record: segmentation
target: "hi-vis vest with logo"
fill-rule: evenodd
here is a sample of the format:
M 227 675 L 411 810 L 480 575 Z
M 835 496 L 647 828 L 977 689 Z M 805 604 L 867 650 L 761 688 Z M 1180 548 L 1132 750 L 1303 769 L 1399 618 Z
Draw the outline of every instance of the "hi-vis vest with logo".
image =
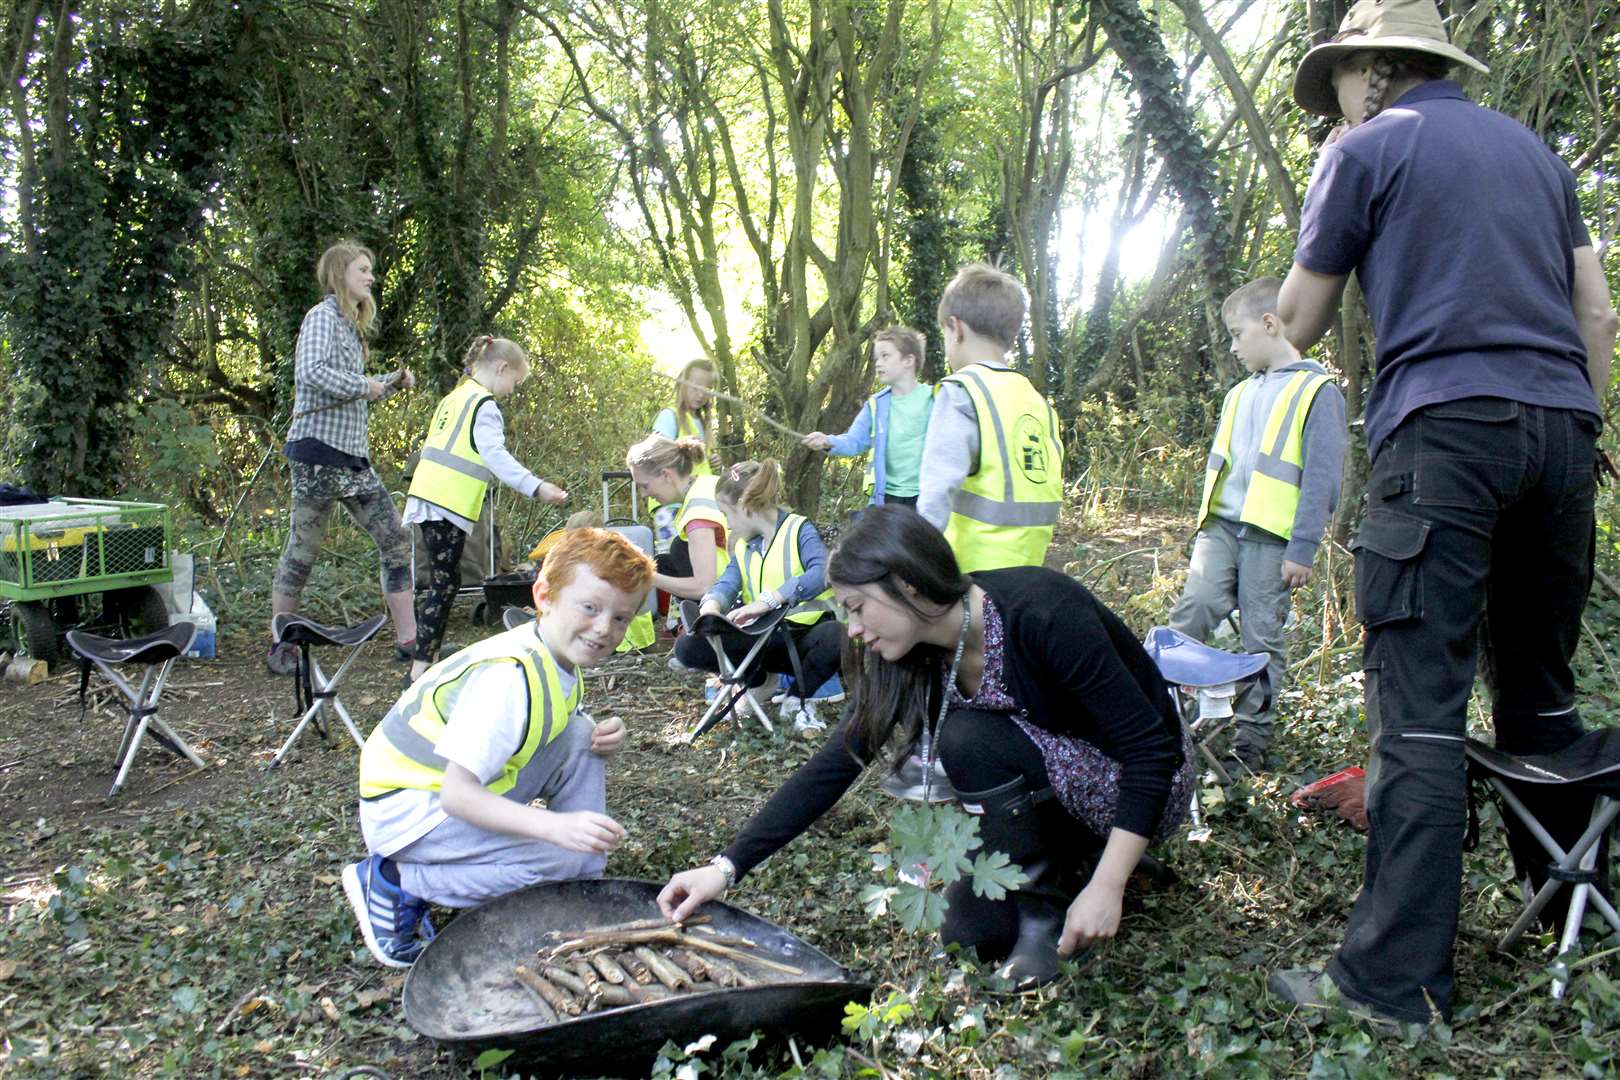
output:
M 789 513 L 782 521 L 763 551 L 757 555 L 741 539 L 733 540 L 733 556 L 739 563 L 744 603 L 751 602 L 768 592 L 779 589 L 788 580 L 806 572 L 798 551 L 800 529 L 808 526 L 808 519 L 801 515 Z M 786 621 L 808 625 L 816 623 L 830 613 L 830 607 L 823 610 L 811 610 L 787 616 Z M 824 602 L 830 601 L 834 591 L 829 586 L 814 599 Z
M 1015 371 L 971 365 L 944 379 L 963 387 L 974 406 L 979 424 L 979 465 L 954 494 L 945 534 L 963 573 L 1024 565 L 1041 566 L 1058 520 L 1064 489 L 1062 473 L 1063 452 L 1055 412 L 1027 378 Z
M 1293 373 L 1273 402 L 1260 439 L 1259 451 L 1239 515 L 1240 522 L 1253 525 L 1285 540 L 1290 538 L 1298 505 L 1304 460 L 1304 428 L 1314 397 L 1331 379 L 1326 373 L 1304 370 Z M 1235 414 L 1252 379 L 1246 379 L 1228 391 L 1222 407 L 1214 442 L 1209 456 L 1199 514 L 1199 528 L 1205 527 L 1217 492 L 1231 460 L 1231 441 Z
M 893 405 L 892 388 L 886 387 L 869 397 L 868 408 L 870 417 L 870 437 L 871 449 L 867 457 L 864 475 L 864 490 L 869 495 L 874 492 L 876 485 L 876 477 L 875 468 L 879 438 L 878 421 L 878 399 L 885 394 L 891 395 L 891 423 Z M 934 387 L 930 384 L 920 382 L 912 393 L 922 393 L 926 399 L 932 401 Z M 888 431 L 887 427 L 882 434 L 886 440 Z
M 442 399 L 433 416 L 408 493 L 468 520 L 477 521 L 481 515 L 485 494 L 492 475 L 473 444 L 473 423 L 478 407 L 492 396 L 486 388 L 469 377 Z
M 540 789 L 538 784 L 520 783 L 524 771 L 538 751 L 563 732 L 580 701 L 581 684 L 577 679 L 569 693 L 564 693 L 555 660 L 538 637 L 537 624 L 532 622 L 470 646 L 433 666 L 386 715 L 364 744 L 360 766 L 360 794 L 363 799 L 376 799 L 403 789 L 440 791 L 447 762 L 436 753 L 437 742 L 446 727 L 443 708 L 448 692 L 478 666 L 489 664 L 516 664 L 525 675 L 529 720 L 518 751 L 507 761 L 501 773 L 486 786 L 492 792 L 514 798 Z
M 673 526 L 675 535 L 682 540 L 690 541 L 687 530 L 691 521 L 700 518 L 720 523 L 729 531 L 729 526 L 717 500 L 716 491 L 718 479 L 712 475 L 695 475 L 682 502 Z M 725 547 L 716 543 L 716 578 L 723 572 L 728 560 Z

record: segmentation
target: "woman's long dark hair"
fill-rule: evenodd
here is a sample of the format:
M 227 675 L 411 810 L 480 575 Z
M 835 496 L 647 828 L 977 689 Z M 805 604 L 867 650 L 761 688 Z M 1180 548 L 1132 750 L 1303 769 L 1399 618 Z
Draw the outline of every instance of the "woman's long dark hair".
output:
M 865 509 L 857 523 L 843 532 L 828 562 L 827 579 L 838 586 L 876 585 L 888 597 L 920 618 L 932 618 L 960 603 L 970 587 L 942 533 L 909 507 L 882 505 Z M 851 689 L 850 731 L 859 736 L 869 756 L 888 758 L 896 768 L 922 731 L 948 655 L 935 645 L 918 644 L 902 659 L 891 663 L 846 637 L 843 658 L 844 680 Z M 892 756 L 882 753 L 898 727 L 904 735 Z M 917 592 L 914 598 L 900 588 L 902 582 Z

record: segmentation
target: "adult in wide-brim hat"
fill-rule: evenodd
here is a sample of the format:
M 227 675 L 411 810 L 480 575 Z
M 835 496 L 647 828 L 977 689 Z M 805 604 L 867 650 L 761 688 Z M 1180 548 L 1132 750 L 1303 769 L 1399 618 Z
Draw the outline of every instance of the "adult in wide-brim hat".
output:
M 1451 44 L 1433 0 L 1359 0 L 1350 10 L 1332 40 L 1312 48 L 1302 60 L 1295 77 L 1293 91 L 1295 100 L 1308 111 L 1328 116 L 1342 115 L 1331 76 L 1335 65 L 1355 52 L 1367 49 L 1390 50 L 1429 54 L 1488 74 L 1488 66 Z

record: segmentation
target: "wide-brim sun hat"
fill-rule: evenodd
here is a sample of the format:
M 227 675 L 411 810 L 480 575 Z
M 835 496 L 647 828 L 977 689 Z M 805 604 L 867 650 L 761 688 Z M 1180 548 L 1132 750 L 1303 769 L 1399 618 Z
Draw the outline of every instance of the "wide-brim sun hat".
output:
M 1348 55 L 1366 49 L 1407 51 L 1434 55 L 1488 74 L 1489 67 L 1450 43 L 1434 0 L 1359 0 L 1349 10 L 1333 40 L 1313 47 L 1303 58 L 1294 78 L 1293 95 L 1298 104 L 1310 112 L 1333 117 L 1342 115 L 1332 81 L 1333 67 Z

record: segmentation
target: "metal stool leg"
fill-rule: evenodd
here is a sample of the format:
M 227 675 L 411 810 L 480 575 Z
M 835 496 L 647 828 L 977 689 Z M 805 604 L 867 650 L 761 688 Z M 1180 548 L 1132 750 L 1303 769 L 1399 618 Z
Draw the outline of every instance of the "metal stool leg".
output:
M 337 688 L 367 643 L 363 642 L 353 648 L 335 673 L 329 679 L 311 654 L 308 661 L 311 689 L 311 703 L 284 744 L 280 748 L 266 768 L 273 769 L 277 767 L 311 722 L 315 722 L 329 703 L 358 746 L 363 749 L 365 740 L 352 718 L 338 696 Z M 323 733 L 325 725 L 319 725 Z
M 108 797 L 114 797 L 125 783 L 141 744 L 149 730 L 166 742 L 168 748 L 200 769 L 205 764 L 189 744 L 158 716 L 158 704 L 170 670 L 175 662 L 171 657 L 155 670 L 150 666 L 146 667 L 139 690 L 133 687 L 108 665 L 96 660 L 96 664 L 128 699 L 130 716 L 120 748 L 118 772 Z

